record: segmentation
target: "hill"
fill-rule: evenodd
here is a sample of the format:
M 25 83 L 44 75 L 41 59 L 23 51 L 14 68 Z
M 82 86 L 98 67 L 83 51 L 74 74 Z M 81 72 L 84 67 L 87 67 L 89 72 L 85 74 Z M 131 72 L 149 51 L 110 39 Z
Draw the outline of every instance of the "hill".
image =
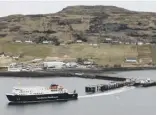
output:
M 79 39 L 80 39 L 86 42 L 105 42 L 105 39 L 109 37 L 114 40 L 129 42 L 134 42 L 139 41 L 148 42 L 155 41 L 156 19 L 155 13 L 147 12 L 137 12 L 131 11 L 113 6 L 69 6 L 58 12 L 54 14 L 34 15 L 12 15 L 5 17 L 0 17 L 0 38 L 7 37 L 11 37 L 11 38 L 24 40 L 25 39 L 30 39 L 36 41 L 43 39 L 50 39 L 52 40 L 57 38 L 62 44 L 62 42 L 67 43 L 69 40 L 74 42 Z
M 25 54 L 24 60 L 32 59 L 36 57 L 46 58 L 48 56 L 52 56 L 63 57 L 65 54 L 73 58 L 91 58 L 99 64 L 103 65 L 106 64 L 121 64 L 124 60 L 125 57 L 138 57 L 137 46 L 134 44 L 138 41 L 145 42 L 149 42 L 156 41 L 156 17 L 155 13 L 149 12 L 140 12 L 130 11 L 126 9 L 113 6 L 69 6 L 56 13 L 52 14 L 23 15 L 12 15 L 0 18 L 0 52 L 5 52 L 14 54 L 23 53 Z M 156 47 L 150 45 L 146 45 L 145 48 L 140 48 L 143 50 L 147 49 L 147 54 L 143 54 L 144 50 L 140 55 L 142 59 L 142 55 L 147 55 L 143 58 L 147 58 L 149 61 L 153 56 L 153 63 L 155 59 L 154 48 Z M 22 44 L 12 43 L 13 40 L 19 40 L 23 41 L 30 40 L 38 44 Z M 102 44 L 108 42 L 107 39 L 110 39 L 112 43 L 130 43 L 130 45 L 118 45 Z M 53 42 L 48 45 L 39 44 L 46 40 Z M 91 46 L 91 43 L 95 44 L 100 43 L 99 47 Z M 77 43 L 78 39 L 85 43 L 79 44 Z

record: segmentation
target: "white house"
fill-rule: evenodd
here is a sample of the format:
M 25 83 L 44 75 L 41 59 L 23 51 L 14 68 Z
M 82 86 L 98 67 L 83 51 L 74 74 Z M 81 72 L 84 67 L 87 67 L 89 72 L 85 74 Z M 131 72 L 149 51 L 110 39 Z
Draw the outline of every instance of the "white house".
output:
M 33 41 L 31 40 L 26 40 L 25 43 L 33 43 Z
M 43 62 L 44 67 L 48 68 L 61 69 L 65 67 L 65 63 L 64 62 L 56 61 L 50 61 L 48 62 Z
M 83 61 L 84 65 L 92 65 L 94 63 L 90 61 L 84 61 L 84 63 Z
M 108 41 L 112 41 L 112 39 L 111 38 L 107 38 L 104 40 Z
M 135 58 L 125 58 L 125 62 L 128 63 L 137 63 L 137 59 Z
M 41 43 L 46 44 L 51 44 L 53 42 L 51 41 L 45 40 Z
M 91 44 L 96 47 L 97 46 L 99 45 L 97 44 Z
M 33 59 L 31 62 L 35 63 L 36 62 L 42 61 L 42 59 L 38 58 L 40 59 L 36 58 L 38 59 Z
M 69 62 L 65 64 L 67 65 L 65 66 L 72 68 L 73 67 L 74 68 L 78 66 L 79 65 L 75 62 Z
M 19 59 L 20 56 L 14 56 L 11 58 L 15 59 Z
M 80 40 L 75 41 L 78 43 L 82 43 L 84 41 Z
M 20 40 L 15 40 L 16 43 L 22 43 L 22 41 Z
M 143 45 L 143 42 L 137 42 L 137 45 Z

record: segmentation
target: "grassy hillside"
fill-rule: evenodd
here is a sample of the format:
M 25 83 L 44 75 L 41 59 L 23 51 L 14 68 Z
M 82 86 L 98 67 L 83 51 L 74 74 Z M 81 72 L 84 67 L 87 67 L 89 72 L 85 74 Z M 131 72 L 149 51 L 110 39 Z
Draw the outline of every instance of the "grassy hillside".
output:
M 52 57 L 59 57 L 61 58 L 65 56 L 63 55 L 66 55 L 72 58 L 87 58 L 92 59 L 97 63 L 101 65 L 110 64 L 121 64 L 124 60 L 125 57 L 136 57 L 138 56 L 137 47 L 134 45 L 118 45 L 102 44 L 101 43 L 99 47 L 92 46 L 88 44 L 85 43 L 81 44 L 75 44 L 60 46 L 49 45 L 45 45 L 23 44 L 7 43 L 6 41 L 6 43 L 2 45 L 1 43 L 0 48 L 0 52 L 4 51 L 5 52 L 11 53 L 15 55 L 21 53 L 22 53 L 26 56 L 21 60 L 29 60 L 35 58 L 45 58 L 49 56 Z M 155 58 L 154 49 L 152 46 L 152 50 L 150 50 L 151 53 L 153 57 L 154 60 Z M 145 47 L 149 47 L 151 46 L 147 46 Z
M 113 6 L 70 6 L 65 8 L 59 12 L 53 14 L 35 15 L 13 15 L 5 17 L 0 17 L 0 52 L 10 53 L 14 55 L 22 53 L 26 56 L 20 60 L 29 60 L 38 57 L 45 58 L 49 56 L 52 57 L 62 57 L 66 55 L 73 58 L 91 58 L 97 63 L 101 65 L 108 64 L 121 64 L 124 60 L 125 57 L 150 58 L 155 62 L 156 53 L 155 46 L 151 45 L 145 45 L 137 47 L 136 45 L 112 45 L 104 43 L 107 38 L 111 38 L 112 42 L 116 41 L 128 43 L 135 43 L 139 41 L 147 43 L 154 41 L 156 41 L 156 17 L 155 13 L 149 12 L 138 12 L 130 11 L 126 9 L 120 8 Z M 37 43 L 41 42 L 45 40 L 53 40 L 51 41 L 56 42 L 67 44 L 70 42 L 74 44 L 55 46 L 56 44 L 51 45 L 33 44 L 21 44 L 13 43 L 12 40 L 19 40 L 23 41 L 27 40 L 31 40 Z M 90 43 L 100 43 L 100 47 L 91 46 Z M 76 40 L 81 40 L 84 42 L 81 44 L 77 44 Z

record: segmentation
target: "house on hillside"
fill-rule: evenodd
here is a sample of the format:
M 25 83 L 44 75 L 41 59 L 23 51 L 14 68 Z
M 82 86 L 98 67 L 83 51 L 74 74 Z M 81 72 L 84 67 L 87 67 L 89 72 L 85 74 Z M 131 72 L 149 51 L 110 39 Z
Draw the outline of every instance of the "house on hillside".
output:
M 33 41 L 31 40 L 26 40 L 23 42 L 28 43 L 33 43 Z
M 120 42 L 115 40 L 111 42 L 113 45 L 120 44 L 118 43 Z
M 16 55 L 12 56 L 13 59 L 18 60 L 20 57 L 20 55 Z
M 143 45 L 144 43 L 139 41 L 138 43 L 137 41 L 137 45 Z
M 111 43 L 112 41 L 112 39 L 110 38 L 105 38 L 104 43 Z
M 30 62 L 35 63 L 42 61 L 42 59 L 40 58 L 36 58 L 38 59 L 34 59 Z
M 18 43 L 22 43 L 22 41 L 20 40 L 16 40 L 13 42 Z
M 52 44 L 54 42 L 51 40 L 45 40 L 41 42 L 44 44 Z
M 61 69 L 65 67 L 66 66 L 64 62 L 58 61 L 51 61 L 47 62 L 43 62 L 43 64 L 44 68 L 51 69 Z
M 84 41 L 80 40 L 77 40 L 76 43 L 82 43 Z
M 125 63 L 137 63 L 137 61 L 138 63 L 137 58 L 133 57 L 129 57 L 125 58 Z

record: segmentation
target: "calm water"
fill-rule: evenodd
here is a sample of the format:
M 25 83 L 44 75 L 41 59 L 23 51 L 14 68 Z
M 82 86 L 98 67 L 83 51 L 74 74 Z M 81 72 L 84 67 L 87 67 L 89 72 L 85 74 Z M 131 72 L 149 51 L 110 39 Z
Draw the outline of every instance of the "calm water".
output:
M 91 96 L 85 98 L 84 95 L 85 95 L 84 90 L 84 86 L 88 84 L 95 84 L 107 82 L 108 81 L 96 80 L 89 79 L 75 78 L 16 78 L 8 77 L 10 78 L 1 77 L 0 80 L 0 115 L 55 115 L 108 115 L 155 115 L 156 103 L 156 87 L 144 88 L 124 88 L 109 92 L 102 94 L 98 94 Z M 8 101 L 6 97 L 5 98 L 5 93 L 11 92 L 13 86 L 17 86 L 19 83 L 23 86 L 28 85 L 37 85 L 48 86 L 52 83 L 57 83 L 62 85 L 68 89 L 73 91 L 75 88 L 77 91 L 82 97 L 77 100 L 65 102 L 55 102 L 41 103 L 22 105 L 8 105 Z M 155 77 L 156 70 L 151 70 L 153 71 L 138 71 L 124 72 L 118 73 L 118 75 L 135 77 L 137 76 L 142 78 L 146 78 L 148 77 L 152 79 L 156 79 Z

